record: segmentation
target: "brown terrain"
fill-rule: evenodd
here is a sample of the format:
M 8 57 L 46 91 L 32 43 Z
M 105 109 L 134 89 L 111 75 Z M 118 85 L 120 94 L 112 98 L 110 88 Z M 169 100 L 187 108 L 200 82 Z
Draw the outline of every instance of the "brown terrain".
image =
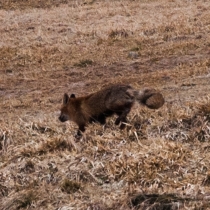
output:
M 0 5 L 0 151 L 0 209 L 7 210 L 22 209 L 96 210 L 179 209 L 210 209 L 210 36 L 210 1 L 204 0 L 121 0 L 117 1 L 89 0 L 39 0 L 1 0 Z M 96 91 L 111 83 L 127 83 L 140 90 L 146 87 L 155 88 L 163 93 L 166 102 L 159 110 L 151 110 L 139 105 L 135 106 L 128 117 L 129 123 L 124 131 L 114 124 L 116 117 L 109 118 L 106 127 L 94 123 L 87 127 L 84 138 L 75 139 L 77 125 L 71 122 L 61 123 L 58 118 L 64 92 L 82 96 Z

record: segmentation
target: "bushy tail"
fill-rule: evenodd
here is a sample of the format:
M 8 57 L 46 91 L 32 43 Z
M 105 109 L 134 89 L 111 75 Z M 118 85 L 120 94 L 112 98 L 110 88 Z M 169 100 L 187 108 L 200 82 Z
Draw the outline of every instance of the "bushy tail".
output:
M 147 88 L 141 91 L 135 91 L 134 95 L 135 95 L 136 100 L 141 104 L 146 105 L 148 108 L 153 109 L 157 109 L 161 107 L 164 103 L 165 101 L 163 95 L 158 91 L 154 89 L 151 89 Z

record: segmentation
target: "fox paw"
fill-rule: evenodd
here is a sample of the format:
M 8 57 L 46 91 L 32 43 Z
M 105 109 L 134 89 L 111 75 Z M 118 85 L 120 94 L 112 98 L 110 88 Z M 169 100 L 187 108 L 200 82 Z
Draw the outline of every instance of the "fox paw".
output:
M 126 124 L 122 122 L 120 126 L 120 129 L 124 129 L 126 126 Z

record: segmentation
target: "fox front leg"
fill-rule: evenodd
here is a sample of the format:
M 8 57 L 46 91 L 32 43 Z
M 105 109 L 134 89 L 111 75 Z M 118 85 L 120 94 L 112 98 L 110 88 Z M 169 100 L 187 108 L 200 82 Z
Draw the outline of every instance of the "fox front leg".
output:
M 103 114 L 101 114 L 100 116 L 99 114 L 98 121 L 101 125 L 105 125 L 106 123 L 106 116 Z
M 119 112 L 117 113 L 119 117 L 116 119 L 115 124 L 118 125 L 120 124 L 121 121 L 120 129 L 124 129 L 126 125 L 125 124 L 127 121 L 127 114 L 130 112 L 131 108 L 132 107 L 129 107 L 125 109 L 121 112 Z
M 81 134 L 85 132 L 85 125 L 83 124 L 78 126 L 80 127 L 79 128 L 76 135 L 79 137 L 81 137 L 83 135 Z

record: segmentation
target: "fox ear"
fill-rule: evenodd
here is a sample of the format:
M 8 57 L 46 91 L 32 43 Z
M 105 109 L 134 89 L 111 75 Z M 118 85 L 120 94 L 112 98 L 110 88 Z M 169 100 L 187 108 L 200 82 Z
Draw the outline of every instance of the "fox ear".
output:
M 63 97 L 63 105 L 66 105 L 68 103 L 69 99 L 69 97 L 67 93 L 65 93 Z
M 71 94 L 70 98 L 76 98 L 75 94 Z

